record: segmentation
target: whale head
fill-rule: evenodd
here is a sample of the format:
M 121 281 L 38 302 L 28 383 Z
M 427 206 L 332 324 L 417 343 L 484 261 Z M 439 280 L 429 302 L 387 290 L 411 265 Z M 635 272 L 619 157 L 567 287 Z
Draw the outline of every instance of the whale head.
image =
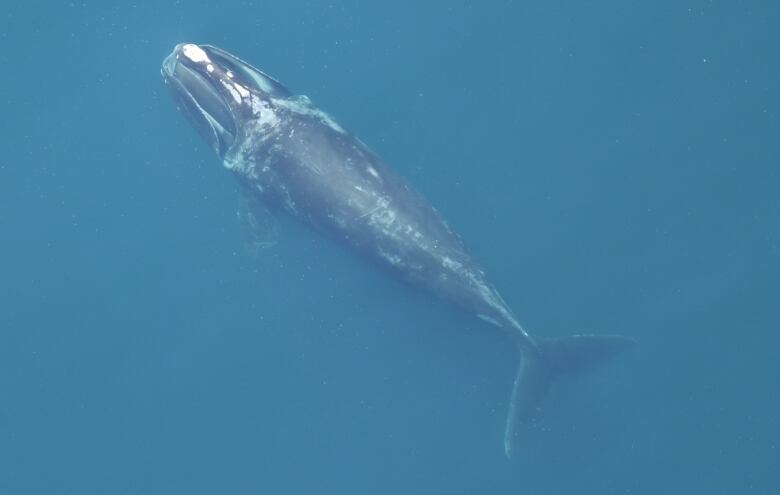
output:
M 292 94 L 276 80 L 229 53 L 213 46 L 184 43 L 176 46 L 172 53 L 163 62 L 161 73 L 180 109 L 205 141 L 212 147 L 222 160 L 250 125 L 275 123 L 278 119 L 274 101 L 288 97 Z

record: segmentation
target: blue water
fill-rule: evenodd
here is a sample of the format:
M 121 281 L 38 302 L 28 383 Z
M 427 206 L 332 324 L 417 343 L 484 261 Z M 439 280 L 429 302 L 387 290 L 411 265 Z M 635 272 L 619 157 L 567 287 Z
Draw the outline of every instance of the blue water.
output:
M 340 493 L 541 494 L 780 494 L 780 67 L 780 4 L 774 1 L 436 2 L 254 1 L 136 3 L 11 1 L 0 13 L 0 494 Z M 636 349 L 595 372 L 562 385 L 550 402 L 543 427 L 529 434 L 516 458 L 507 462 L 501 449 L 502 424 L 518 358 L 504 335 L 392 280 L 299 226 L 283 222 L 278 246 L 254 254 L 245 247 L 236 216 L 236 185 L 172 103 L 158 71 L 163 57 L 183 41 L 216 44 L 253 63 L 326 109 L 401 172 L 443 212 L 483 263 L 525 326 L 534 334 L 617 333 L 638 339 Z

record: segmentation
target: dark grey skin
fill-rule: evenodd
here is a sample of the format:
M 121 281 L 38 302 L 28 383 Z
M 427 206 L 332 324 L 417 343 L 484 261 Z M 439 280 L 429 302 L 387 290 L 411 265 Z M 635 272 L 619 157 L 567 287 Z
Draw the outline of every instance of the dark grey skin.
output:
M 181 108 L 239 182 L 243 193 L 256 203 L 287 214 L 338 241 L 416 287 L 422 288 L 505 331 L 521 353 L 521 365 L 512 394 L 504 440 L 505 453 L 510 457 L 520 426 L 532 418 L 556 376 L 587 369 L 627 347 L 629 340 L 618 336 L 575 336 L 554 340 L 533 338 L 522 327 L 474 258 L 467 252 L 459 236 L 455 234 L 441 215 L 397 174 L 361 142 L 303 96 L 295 96 L 275 80 L 232 55 L 215 47 L 181 44 L 164 62 L 162 72 Z

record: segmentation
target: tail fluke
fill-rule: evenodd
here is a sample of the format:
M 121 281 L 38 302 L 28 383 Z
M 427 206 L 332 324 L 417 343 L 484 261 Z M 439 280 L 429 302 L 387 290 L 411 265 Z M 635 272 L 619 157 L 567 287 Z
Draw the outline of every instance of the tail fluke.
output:
M 562 375 L 586 372 L 631 346 L 634 341 L 625 337 L 615 336 L 576 335 L 562 338 L 537 340 L 538 352 L 525 351 L 521 353 L 521 361 L 511 396 L 504 438 L 504 449 L 507 457 L 511 457 L 512 449 L 523 426 L 533 421 L 544 399 L 553 383 Z

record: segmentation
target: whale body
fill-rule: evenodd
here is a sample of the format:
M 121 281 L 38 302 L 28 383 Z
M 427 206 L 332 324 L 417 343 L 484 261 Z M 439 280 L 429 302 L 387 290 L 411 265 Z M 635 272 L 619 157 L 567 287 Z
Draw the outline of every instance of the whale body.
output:
M 562 375 L 585 371 L 630 346 L 631 340 L 618 336 L 577 335 L 553 340 L 532 336 L 524 329 L 478 263 L 440 213 L 370 149 L 306 97 L 294 94 L 273 78 L 222 49 L 210 45 L 179 44 L 163 63 L 162 74 L 181 110 L 237 180 L 251 219 L 269 210 L 280 211 L 313 228 L 384 269 L 388 273 L 453 304 L 504 332 L 518 351 L 520 363 L 509 404 L 504 436 L 504 451 L 509 457 L 524 425 L 533 419 L 552 384 Z

